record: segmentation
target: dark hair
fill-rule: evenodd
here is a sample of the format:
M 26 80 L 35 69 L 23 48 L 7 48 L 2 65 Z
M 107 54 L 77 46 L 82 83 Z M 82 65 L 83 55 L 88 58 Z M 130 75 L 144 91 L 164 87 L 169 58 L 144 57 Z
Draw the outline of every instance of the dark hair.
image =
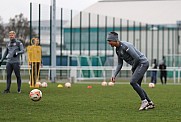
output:
M 118 33 L 111 31 L 113 32 L 109 32 L 107 36 L 107 40 L 106 38 L 107 41 L 113 40 L 111 41 L 118 41 Z
M 111 32 L 110 33 L 110 34 L 117 35 L 119 34 L 113 31 Z

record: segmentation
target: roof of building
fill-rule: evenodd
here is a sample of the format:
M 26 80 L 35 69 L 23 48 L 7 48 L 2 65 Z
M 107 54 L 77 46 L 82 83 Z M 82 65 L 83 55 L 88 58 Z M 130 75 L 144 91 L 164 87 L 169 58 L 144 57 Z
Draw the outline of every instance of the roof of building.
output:
M 84 12 L 88 12 L 102 15 L 116 17 L 121 18 L 126 20 L 130 20 L 140 22 L 151 24 L 176 24 L 176 22 L 181 20 L 181 13 L 180 15 L 181 7 L 181 0 L 101 0 L 84 10 Z

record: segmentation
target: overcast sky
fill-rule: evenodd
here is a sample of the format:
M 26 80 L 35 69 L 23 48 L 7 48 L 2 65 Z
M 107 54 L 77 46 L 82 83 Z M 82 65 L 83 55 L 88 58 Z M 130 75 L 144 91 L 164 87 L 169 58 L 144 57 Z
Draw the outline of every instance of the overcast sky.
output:
M 4 23 L 8 22 L 9 19 L 14 17 L 16 15 L 20 15 L 18 14 L 23 13 L 25 17 L 28 17 L 29 19 L 29 8 L 30 2 L 35 3 L 39 3 L 43 5 L 50 5 L 52 0 L 1 0 L 0 9 L 0 15 L 3 20 Z M 89 6 L 97 2 L 99 0 L 56 0 L 57 6 L 57 7 L 70 8 L 68 9 L 79 10 L 79 11 L 83 10 Z

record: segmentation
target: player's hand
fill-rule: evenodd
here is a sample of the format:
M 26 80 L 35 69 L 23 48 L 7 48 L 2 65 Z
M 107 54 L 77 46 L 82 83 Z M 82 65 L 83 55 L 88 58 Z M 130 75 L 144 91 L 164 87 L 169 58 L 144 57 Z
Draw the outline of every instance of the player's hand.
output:
M 16 57 L 18 54 L 16 51 L 13 56 L 14 57 Z
M 111 82 L 115 83 L 115 77 L 111 77 Z

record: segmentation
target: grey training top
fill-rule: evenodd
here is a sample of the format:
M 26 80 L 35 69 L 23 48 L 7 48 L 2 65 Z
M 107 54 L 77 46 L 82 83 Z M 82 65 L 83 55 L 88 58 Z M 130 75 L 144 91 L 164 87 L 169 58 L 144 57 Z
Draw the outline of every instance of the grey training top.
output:
M 135 70 L 138 65 L 138 64 L 143 63 L 149 62 L 148 61 L 148 60 L 145 55 L 144 55 L 138 50 L 130 43 L 125 41 L 121 41 L 120 46 L 118 47 L 116 47 L 116 53 L 118 57 L 118 64 L 115 71 L 113 75 L 113 77 L 116 77 L 118 73 L 121 69 L 123 64 L 123 60 L 132 66 L 132 69 Z
M 3 61 L 6 57 L 7 58 L 7 62 L 10 63 L 15 63 L 20 62 L 20 54 L 23 54 L 24 52 L 24 48 L 22 42 L 16 39 L 13 40 L 7 43 L 6 48 L 6 49 L 3 56 L 1 60 Z M 15 53 L 19 54 L 15 57 L 13 56 Z

